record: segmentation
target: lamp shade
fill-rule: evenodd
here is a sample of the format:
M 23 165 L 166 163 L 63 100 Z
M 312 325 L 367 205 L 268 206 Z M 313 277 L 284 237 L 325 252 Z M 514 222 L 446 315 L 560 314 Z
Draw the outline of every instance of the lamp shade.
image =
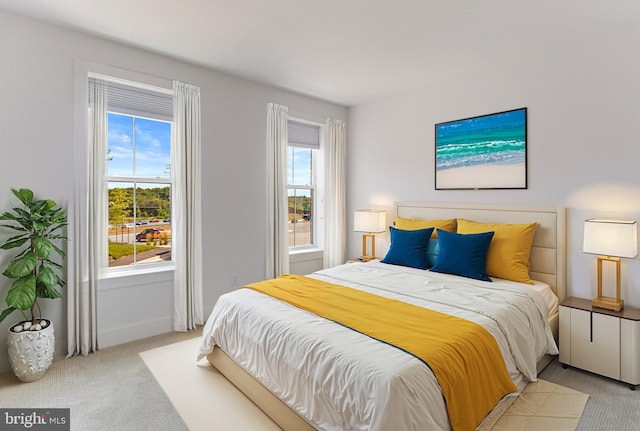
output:
M 364 209 L 354 211 L 354 231 L 358 232 L 379 233 L 386 231 L 386 214 L 385 210 L 369 209 Z
M 584 239 L 583 252 L 607 256 L 630 258 L 634 258 L 637 254 L 637 225 L 636 221 L 613 220 L 590 219 L 585 221 L 584 230 Z

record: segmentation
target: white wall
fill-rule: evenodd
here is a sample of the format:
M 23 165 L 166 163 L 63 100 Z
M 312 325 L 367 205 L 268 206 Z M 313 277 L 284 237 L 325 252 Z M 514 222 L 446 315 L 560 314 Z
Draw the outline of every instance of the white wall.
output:
M 264 278 L 265 227 L 263 217 L 265 206 L 265 156 L 266 104 L 274 102 L 286 105 L 298 115 L 308 114 L 313 119 L 331 117 L 346 121 L 346 109 L 340 106 L 240 79 L 163 56 L 30 20 L 0 10 L 0 59 L 0 94 L 2 98 L 0 105 L 0 211 L 11 207 L 10 187 L 30 187 L 40 196 L 50 198 L 71 209 L 73 193 L 73 169 L 74 60 L 79 60 L 118 67 L 170 79 L 178 79 L 201 87 L 202 111 L 203 220 L 205 225 L 203 248 L 205 291 L 204 295 L 205 313 L 209 313 L 219 295 L 233 289 L 232 276 L 237 273 L 239 285 Z M 165 328 L 173 308 L 170 277 L 156 284 L 132 279 L 135 289 L 123 289 L 121 281 L 111 283 L 99 295 L 99 330 L 106 344 L 113 344 L 126 329 L 137 337 L 146 326 Z M 66 301 L 44 301 L 44 314 L 56 323 L 57 354 L 66 354 Z M 6 346 L 6 332 L 11 323 L 20 319 L 15 313 L 0 325 L 0 346 Z M 9 369 L 5 349 L 0 347 L 0 371 Z M 8 279 L 0 276 L 0 295 L 2 299 L 10 284 Z M 4 267 L 10 256 L 4 252 L 0 254 L 0 267 Z M 9 233 L 2 230 L 0 239 Z
M 637 54 L 640 43 L 640 32 L 630 19 L 578 37 L 567 32 L 567 39 L 536 38 L 538 46 L 527 52 L 526 62 L 509 61 L 509 52 L 504 52 L 505 62 L 498 64 L 469 64 L 465 71 L 452 71 L 451 78 L 437 82 L 428 82 L 411 92 L 350 108 L 348 122 L 348 183 L 349 224 L 353 224 L 353 210 L 361 208 L 387 208 L 390 223 L 394 200 L 420 200 L 436 202 L 479 202 L 506 204 L 566 206 L 567 210 L 567 294 L 589 298 L 595 295 L 596 256 L 582 253 L 583 220 L 595 217 L 640 219 L 640 102 L 640 58 Z M 441 122 L 512 109 L 528 106 L 528 189 L 500 191 L 434 191 L 434 124 Z M 640 306 L 640 257 L 622 260 L 622 295 L 627 304 Z M 350 232 L 349 251 L 351 256 L 360 255 L 360 234 Z M 388 232 L 377 239 L 378 254 L 382 256 L 388 246 Z

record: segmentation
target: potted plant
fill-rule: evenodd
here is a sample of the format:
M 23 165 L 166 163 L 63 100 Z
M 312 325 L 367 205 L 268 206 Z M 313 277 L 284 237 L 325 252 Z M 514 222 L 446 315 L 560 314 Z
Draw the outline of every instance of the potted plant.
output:
M 14 372 L 20 381 L 27 382 L 38 380 L 45 374 L 53 359 L 54 343 L 53 322 L 42 317 L 38 298 L 56 299 L 62 297 L 57 287 L 63 287 L 65 283 L 60 276 L 64 266 L 52 259 L 56 254 L 62 261 L 66 254 L 56 243 L 68 240 L 60 231 L 67 225 L 66 210 L 57 207 L 53 200 L 34 200 L 34 193 L 28 189 L 12 190 L 13 194 L 19 199 L 22 205 L 0 215 L 0 221 L 8 222 L 0 225 L 20 233 L 6 240 L 0 249 L 9 250 L 18 249 L 17 254 L 12 258 L 3 274 L 13 281 L 6 295 L 7 308 L 0 314 L 0 323 L 15 311 L 20 312 L 25 319 L 9 328 L 9 359 Z

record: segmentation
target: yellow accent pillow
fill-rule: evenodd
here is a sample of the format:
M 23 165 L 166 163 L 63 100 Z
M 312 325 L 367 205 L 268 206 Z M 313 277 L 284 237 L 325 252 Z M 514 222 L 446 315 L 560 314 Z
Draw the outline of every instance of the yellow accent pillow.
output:
M 437 238 L 437 229 L 439 229 L 455 233 L 456 231 L 456 219 L 437 219 L 433 220 L 419 219 L 410 219 L 401 217 L 397 217 L 395 224 L 396 228 L 404 230 L 413 230 L 424 229 L 433 227 L 434 229 L 431 238 Z
M 487 275 L 508 280 L 524 283 L 533 284 L 529 276 L 529 259 L 537 223 L 519 224 L 499 224 L 479 223 L 462 219 L 457 219 L 457 232 L 465 234 L 470 233 L 479 233 L 493 231 L 494 235 L 488 251 L 486 270 Z

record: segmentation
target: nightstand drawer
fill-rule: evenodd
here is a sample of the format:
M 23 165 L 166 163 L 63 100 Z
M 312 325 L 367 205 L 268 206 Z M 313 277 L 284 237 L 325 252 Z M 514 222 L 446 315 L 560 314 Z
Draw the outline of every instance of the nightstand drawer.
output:
M 570 315 L 571 335 L 571 365 L 615 379 L 620 379 L 620 318 L 575 309 L 571 309 Z

